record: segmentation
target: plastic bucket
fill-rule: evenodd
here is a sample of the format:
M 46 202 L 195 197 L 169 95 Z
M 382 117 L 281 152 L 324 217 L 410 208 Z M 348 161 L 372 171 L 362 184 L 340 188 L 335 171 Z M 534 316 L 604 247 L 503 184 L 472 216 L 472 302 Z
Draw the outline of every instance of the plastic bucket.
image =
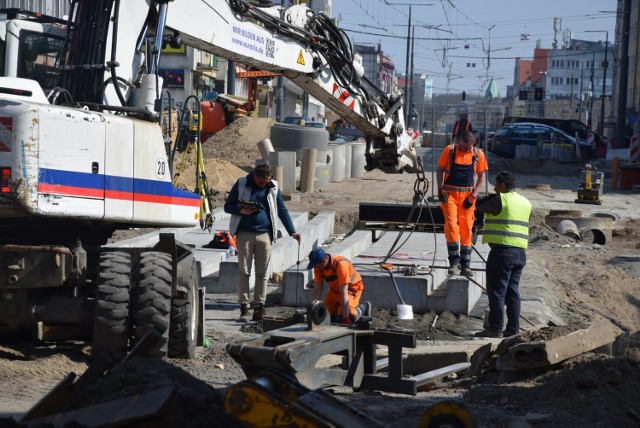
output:
M 398 304 L 397 306 L 398 318 L 401 320 L 408 320 L 413 319 L 413 315 L 412 306 L 410 305 L 402 304 Z

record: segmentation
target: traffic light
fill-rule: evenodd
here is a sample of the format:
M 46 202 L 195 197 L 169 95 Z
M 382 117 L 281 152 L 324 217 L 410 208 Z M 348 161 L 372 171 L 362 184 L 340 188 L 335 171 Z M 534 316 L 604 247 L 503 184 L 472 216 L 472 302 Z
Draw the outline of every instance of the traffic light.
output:
M 534 91 L 534 100 L 537 101 L 542 101 L 544 98 L 544 92 L 543 88 L 539 87 L 536 87 Z
M 462 100 L 465 101 L 466 99 L 466 91 L 462 91 Z
M 520 90 L 519 93 L 519 100 L 527 100 L 528 98 L 528 91 L 526 90 Z

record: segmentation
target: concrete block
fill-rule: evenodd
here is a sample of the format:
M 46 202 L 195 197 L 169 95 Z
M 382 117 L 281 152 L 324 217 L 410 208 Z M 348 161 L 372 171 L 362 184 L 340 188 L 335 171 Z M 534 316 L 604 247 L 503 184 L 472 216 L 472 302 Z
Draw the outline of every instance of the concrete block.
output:
M 304 306 L 310 301 L 312 290 L 306 286 L 313 283 L 313 270 L 306 270 L 308 260 L 300 262 L 300 266 L 292 266 L 284 272 L 284 281 L 282 291 L 282 304 L 293 306 Z M 352 259 L 371 245 L 371 237 L 372 235 L 370 231 L 356 231 L 336 245 L 328 248 L 327 251 L 332 254 L 339 255 Z M 309 250 L 304 256 L 308 255 Z
M 282 183 L 279 183 L 281 190 L 284 191 L 291 192 L 296 190 L 296 151 L 280 151 L 269 153 L 269 162 L 270 166 L 283 166 L 283 178 Z
M 467 279 L 460 277 L 449 279 L 447 285 L 447 293 L 445 299 L 446 304 L 445 309 L 454 314 L 461 314 L 468 315 L 482 294 L 482 290 L 477 286 Z
M 300 244 L 292 238 L 287 236 L 277 240 L 273 246 L 268 274 L 269 278 L 275 272 L 283 272 L 288 268 L 296 265 L 298 254 L 302 258 L 328 238 L 332 234 L 335 220 L 335 212 L 320 213 L 311 220 L 307 222 L 308 213 L 301 214 L 290 212 L 297 231 L 303 236 Z M 237 262 L 237 257 L 231 257 L 221 263 L 220 266 L 217 284 L 212 292 L 217 293 L 231 293 L 237 290 L 238 271 Z M 249 284 L 254 285 L 253 266 Z M 304 223 L 300 225 L 302 218 L 306 219 Z
M 518 336 L 518 342 L 509 347 L 505 352 L 499 354 L 496 366 L 497 370 L 515 370 L 537 368 L 553 365 L 613 342 L 623 331 L 607 320 L 590 323 L 587 327 L 559 336 L 554 336 L 552 328 L 546 328 L 535 332 L 534 341 L 522 342 L 527 339 L 527 333 Z M 539 337 L 548 337 L 548 340 L 540 340 Z M 547 329 L 547 336 L 543 334 Z

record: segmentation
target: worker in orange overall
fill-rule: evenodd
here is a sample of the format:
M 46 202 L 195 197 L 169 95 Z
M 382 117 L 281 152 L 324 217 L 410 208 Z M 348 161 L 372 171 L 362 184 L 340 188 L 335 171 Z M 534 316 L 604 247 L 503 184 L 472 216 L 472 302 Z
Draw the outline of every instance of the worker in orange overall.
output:
M 484 153 L 474 145 L 475 136 L 471 131 L 465 131 L 458 144 L 452 144 L 445 147 L 439 159 L 436 177 L 439 199 L 444 217 L 444 226 L 447 245 L 449 264 L 448 275 L 455 275 L 458 270 L 462 276 L 473 276 L 470 266 L 472 246 L 472 229 L 474 221 L 475 201 L 484 183 L 488 166 Z
M 342 256 L 334 256 L 325 252 L 321 247 L 310 251 L 308 269 L 314 269 L 314 280 L 312 296 L 312 301 L 321 299 L 324 279 L 330 288 L 323 300 L 331 317 L 333 322 L 339 322 L 343 324 L 351 324 L 363 316 L 371 316 L 371 302 L 359 303 L 362 292 L 364 287 L 361 276 L 355 269 L 352 263 L 346 258 Z

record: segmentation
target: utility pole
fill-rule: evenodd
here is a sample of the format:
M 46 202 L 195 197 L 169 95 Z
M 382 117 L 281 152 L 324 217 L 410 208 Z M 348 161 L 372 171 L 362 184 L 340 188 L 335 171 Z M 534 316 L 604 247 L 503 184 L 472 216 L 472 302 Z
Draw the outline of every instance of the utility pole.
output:
M 608 64 L 607 58 L 608 50 L 608 31 L 606 31 L 605 48 L 605 54 L 603 66 L 604 70 L 603 71 L 602 99 L 599 126 L 599 131 L 600 135 L 604 135 L 604 129 L 605 107 L 605 97 L 606 83 L 606 79 Z
M 629 57 L 628 52 L 629 46 L 631 0 L 624 0 L 622 23 L 621 39 L 619 55 L 620 60 L 618 72 L 618 98 L 616 126 L 616 142 L 622 142 L 625 138 L 625 131 L 627 111 L 627 91 L 628 79 Z
M 592 58 L 590 74 L 591 91 L 590 104 L 588 112 L 589 117 L 588 119 L 588 123 L 590 123 L 590 127 L 592 130 L 593 124 L 593 114 L 594 94 L 595 96 L 594 87 L 594 71 L 595 55 L 595 51 L 593 51 L 592 54 Z
M 410 82 L 408 94 L 407 106 L 407 110 L 413 109 L 413 91 L 414 83 L 413 79 L 414 73 L 414 57 L 415 35 L 415 27 L 413 27 L 412 30 L 411 46 L 410 75 Z M 406 126 L 409 127 L 410 123 L 411 122 L 407 122 Z
M 411 6 L 409 6 L 408 27 L 407 42 L 406 69 L 405 67 L 406 72 L 404 90 L 405 112 L 405 122 L 408 123 L 410 114 L 409 104 L 409 94 L 408 89 L 409 83 L 410 63 L 411 33 Z

